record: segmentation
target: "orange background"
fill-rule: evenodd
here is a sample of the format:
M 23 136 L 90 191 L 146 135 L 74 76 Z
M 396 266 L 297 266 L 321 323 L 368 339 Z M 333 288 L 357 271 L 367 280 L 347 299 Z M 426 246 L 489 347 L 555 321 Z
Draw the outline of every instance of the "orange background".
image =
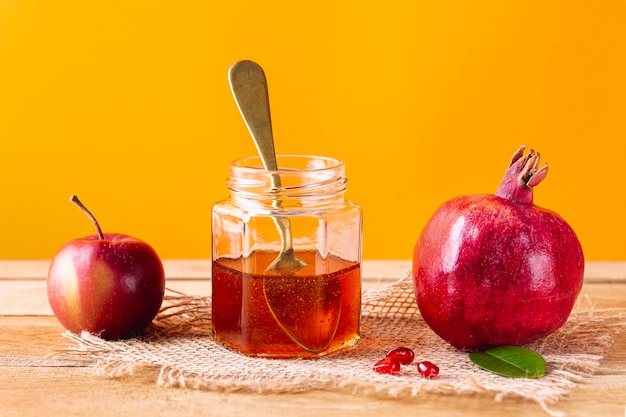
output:
M 370 1 L 264 2 L 249 0 L 234 2 L 190 1 L 88 1 L 0 0 L 0 158 L 2 202 L 0 208 L 0 258 L 51 258 L 65 241 L 94 232 L 90 223 L 67 199 L 75 192 L 94 213 L 105 231 L 125 232 L 148 241 L 163 258 L 210 258 L 210 205 L 226 197 L 225 177 L 230 160 L 256 153 L 228 89 L 227 68 L 240 58 L 259 61 L 268 76 L 277 149 L 282 153 L 320 154 L 346 161 L 350 197 L 364 208 L 364 258 L 372 259 L 409 258 L 423 225 L 441 202 L 460 194 L 495 192 L 513 151 L 523 143 L 538 150 L 550 165 L 550 175 L 535 191 L 536 204 L 559 212 L 577 232 L 588 260 L 626 259 L 625 185 L 626 121 L 626 2 L 620 1 Z

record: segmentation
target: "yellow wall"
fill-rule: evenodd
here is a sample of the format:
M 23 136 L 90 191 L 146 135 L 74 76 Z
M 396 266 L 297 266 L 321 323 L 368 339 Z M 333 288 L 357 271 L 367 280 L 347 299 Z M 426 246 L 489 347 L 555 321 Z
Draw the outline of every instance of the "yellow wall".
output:
M 440 203 L 459 194 L 494 192 L 513 152 L 523 142 L 535 148 L 550 165 L 549 177 L 535 190 L 536 204 L 559 212 L 577 231 L 588 260 L 626 259 L 626 223 L 624 219 L 626 172 L 626 3 L 621 1 L 486 0 L 476 1 L 345 1 L 285 2 L 248 0 L 232 1 L 156 1 L 0 0 L 0 209 L 0 258 L 49 258 L 69 239 L 92 233 L 90 222 L 67 199 L 75 192 L 96 215 L 105 231 L 123 232 L 148 240 L 164 258 L 210 258 L 210 205 L 226 197 L 225 178 L 230 160 L 256 152 L 231 97 L 226 76 L 230 64 L 243 58 L 259 61 L 268 76 L 278 152 L 328 155 L 346 160 L 350 183 L 348 196 L 364 206 L 364 257 L 369 258 L 408 258 L 426 220 Z

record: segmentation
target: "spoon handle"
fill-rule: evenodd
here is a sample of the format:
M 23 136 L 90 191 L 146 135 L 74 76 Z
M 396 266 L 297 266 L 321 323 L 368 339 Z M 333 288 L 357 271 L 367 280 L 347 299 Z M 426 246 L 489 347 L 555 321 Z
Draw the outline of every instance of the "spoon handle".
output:
M 244 60 L 235 63 L 229 68 L 228 77 L 232 93 L 236 103 L 256 146 L 264 167 L 270 174 L 272 188 L 277 191 L 281 186 L 280 174 L 279 176 L 272 131 L 267 82 L 263 69 L 253 61 Z M 278 229 L 282 243 L 282 253 L 292 252 L 292 240 L 290 220 L 285 217 L 272 217 Z M 272 205 L 278 209 L 281 205 L 281 200 L 274 200 Z
M 277 166 L 272 131 L 269 102 L 267 83 L 263 69 L 257 63 L 247 60 L 237 62 L 230 67 L 228 74 L 231 90 L 236 103 L 256 146 L 265 169 L 269 171 L 277 171 Z M 280 187 L 280 179 L 278 175 L 272 175 L 273 186 Z

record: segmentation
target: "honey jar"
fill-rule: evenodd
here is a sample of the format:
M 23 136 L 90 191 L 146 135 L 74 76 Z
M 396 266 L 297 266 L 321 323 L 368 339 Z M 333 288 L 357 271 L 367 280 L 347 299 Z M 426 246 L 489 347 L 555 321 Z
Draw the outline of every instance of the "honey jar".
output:
M 231 162 L 228 179 L 229 198 L 214 205 L 212 211 L 212 319 L 214 339 L 225 347 L 246 355 L 277 358 L 314 358 L 328 355 L 356 345 L 360 336 L 362 210 L 358 204 L 345 199 L 346 186 L 345 167 L 342 161 L 328 157 L 295 155 L 277 155 L 277 171 L 266 171 L 259 156 L 242 158 Z

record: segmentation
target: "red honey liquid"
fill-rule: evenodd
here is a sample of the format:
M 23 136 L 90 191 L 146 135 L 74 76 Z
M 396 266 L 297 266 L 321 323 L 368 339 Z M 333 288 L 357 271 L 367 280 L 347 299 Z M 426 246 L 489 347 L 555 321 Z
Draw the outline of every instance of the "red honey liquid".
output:
M 221 258 L 213 261 L 212 272 L 212 320 L 215 340 L 229 348 L 250 356 L 277 357 L 318 357 L 342 350 L 356 344 L 359 338 L 361 285 L 359 264 L 331 256 L 324 258 L 312 251 L 296 254 L 308 264 L 293 276 L 283 276 L 267 271 L 267 267 L 277 256 L 277 252 L 256 252 L 246 258 Z

